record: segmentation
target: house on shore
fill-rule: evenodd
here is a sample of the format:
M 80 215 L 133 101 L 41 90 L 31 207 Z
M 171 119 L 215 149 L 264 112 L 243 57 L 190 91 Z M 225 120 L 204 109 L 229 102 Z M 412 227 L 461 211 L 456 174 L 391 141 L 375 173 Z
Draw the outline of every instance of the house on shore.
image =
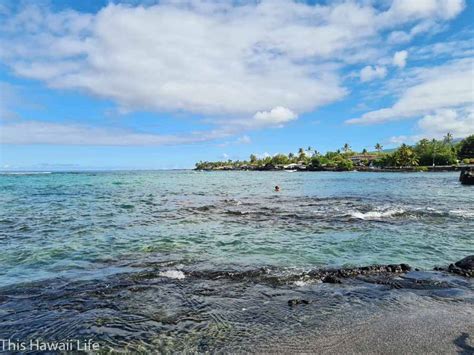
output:
M 355 166 L 365 165 L 369 166 L 372 162 L 380 157 L 379 155 L 375 154 L 357 154 L 350 157 L 349 158 Z

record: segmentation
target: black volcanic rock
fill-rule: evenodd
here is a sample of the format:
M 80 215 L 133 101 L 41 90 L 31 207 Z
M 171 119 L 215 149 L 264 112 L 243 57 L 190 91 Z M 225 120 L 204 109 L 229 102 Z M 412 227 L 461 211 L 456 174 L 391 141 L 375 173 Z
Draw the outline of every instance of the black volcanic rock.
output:
M 474 169 L 472 168 L 463 168 L 461 171 L 459 179 L 462 185 L 474 185 Z
M 307 304 L 311 303 L 307 300 L 301 299 L 292 299 L 288 301 L 288 305 L 291 307 L 302 304 Z
M 457 274 L 463 276 L 470 277 L 474 276 L 474 255 L 470 255 L 460 260 L 453 264 L 450 264 L 447 268 L 443 267 L 435 267 L 434 270 L 439 271 L 443 271 Z
M 470 255 L 456 262 L 455 265 L 456 266 L 462 269 L 466 270 L 470 270 L 470 271 L 474 270 L 474 255 Z
M 322 280 L 323 283 L 329 283 L 338 284 L 342 283 L 341 280 L 340 280 L 333 275 L 329 275 L 325 277 Z

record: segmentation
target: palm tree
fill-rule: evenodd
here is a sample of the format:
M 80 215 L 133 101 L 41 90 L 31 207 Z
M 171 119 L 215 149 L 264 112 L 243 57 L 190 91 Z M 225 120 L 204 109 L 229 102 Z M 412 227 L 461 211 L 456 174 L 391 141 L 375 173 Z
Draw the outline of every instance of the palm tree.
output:
M 298 158 L 301 160 L 303 160 L 305 157 L 306 156 L 305 151 L 303 148 L 299 148 L 298 153 Z
M 379 154 L 383 148 L 383 147 L 380 143 L 376 143 L 375 148 L 376 149 Z
M 445 135 L 444 140 L 444 142 L 447 144 L 451 144 L 453 139 L 453 135 L 449 132 Z
M 347 153 L 348 152 L 352 149 L 351 148 L 349 144 L 347 143 L 345 143 L 343 147 L 343 151 Z
M 366 151 L 368 150 L 364 148 L 362 152 L 363 155 L 365 155 L 369 152 Z
M 250 156 L 250 163 L 252 163 L 252 164 L 256 162 L 257 160 L 257 159 L 256 155 L 252 154 Z
M 402 144 L 395 154 L 395 160 L 397 165 L 401 167 L 413 166 L 417 166 L 418 164 L 418 159 L 415 153 L 412 148 L 411 148 L 405 144 Z

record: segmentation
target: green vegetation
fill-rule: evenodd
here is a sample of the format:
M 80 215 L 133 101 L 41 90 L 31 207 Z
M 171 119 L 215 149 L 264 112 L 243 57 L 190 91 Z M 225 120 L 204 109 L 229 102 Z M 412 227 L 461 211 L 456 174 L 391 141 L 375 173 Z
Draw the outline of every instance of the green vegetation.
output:
M 471 159 L 471 161 L 474 157 L 474 135 L 471 135 L 460 142 L 458 153 L 459 160 L 460 159 Z
M 202 162 L 196 163 L 196 169 L 211 170 L 231 170 L 236 169 L 261 170 L 284 169 L 315 170 L 336 170 L 341 171 L 352 170 L 356 167 L 401 168 L 410 168 L 417 171 L 426 171 L 429 166 L 438 166 L 455 165 L 459 163 L 468 164 L 474 164 L 474 135 L 469 136 L 457 144 L 453 143 L 453 137 L 449 132 L 442 140 L 434 140 L 423 139 L 414 145 L 410 146 L 403 144 L 397 149 L 389 153 L 383 152 L 383 147 L 379 142 L 374 145 L 375 152 L 369 152 L 365 149 L 360 153 L 354 152 L 347 142 L 340 150 L 330 151 L 323 155 L 310 146 L 306 149 L 300 147 L 297 153 L 281 154 L 259 158 L 254 154 L 250 155 L 249 161 L 231 161 Z

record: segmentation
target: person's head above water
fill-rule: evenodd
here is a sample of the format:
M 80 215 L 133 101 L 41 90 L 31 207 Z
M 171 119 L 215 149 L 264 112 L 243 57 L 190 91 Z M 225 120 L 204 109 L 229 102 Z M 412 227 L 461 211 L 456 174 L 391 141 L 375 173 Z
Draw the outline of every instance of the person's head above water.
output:
M 280 191 L 280 188 L 277 184 L 275 187 L 275 191 Z

